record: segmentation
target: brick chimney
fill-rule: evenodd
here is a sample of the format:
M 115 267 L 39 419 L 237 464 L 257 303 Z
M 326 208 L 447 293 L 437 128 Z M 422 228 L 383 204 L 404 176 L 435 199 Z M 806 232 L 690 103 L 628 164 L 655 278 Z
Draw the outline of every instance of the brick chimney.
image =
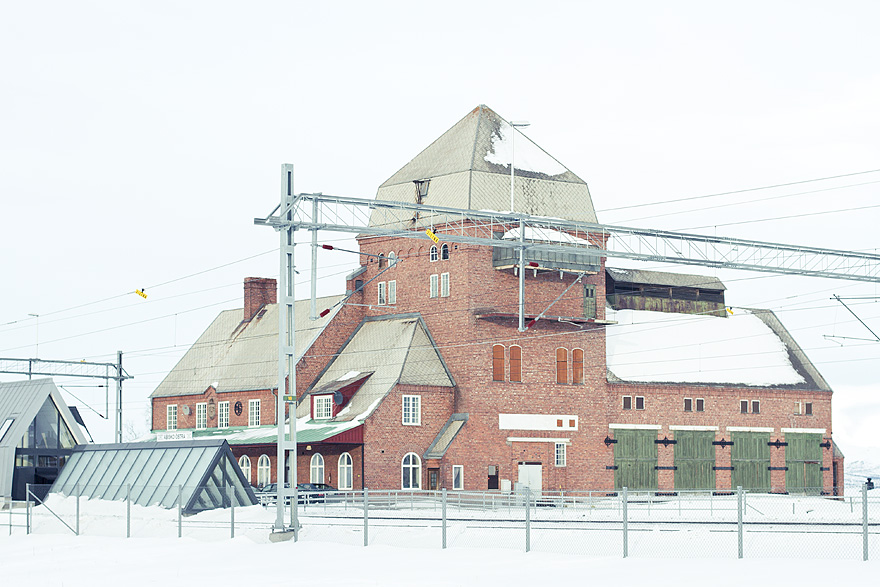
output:
M 275 304 L 277 301 L 277 284 L 275 279 L 268 278 L 248 277 L 244 281 L 244 321 L 248 322 L 258 313 L 261 308 L 267 304 Z

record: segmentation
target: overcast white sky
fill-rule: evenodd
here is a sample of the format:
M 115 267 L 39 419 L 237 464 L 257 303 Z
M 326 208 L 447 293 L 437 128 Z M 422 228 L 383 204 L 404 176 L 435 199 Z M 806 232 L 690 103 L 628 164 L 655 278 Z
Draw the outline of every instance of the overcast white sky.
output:
M 0 357 L 36 357 L 54 359 L 113 361 L 118 349 L 133 380 L 125 384 L 125 418 L 135 429 L 146 430 L 149 393 L 221 309 L 239 307 L 244 276 L 277 276 L 276 234 L 253 224 L 253 217 L 266 215 L 278 200 L 280 163 L 296 164 L 295 190 L 373 198 L 377 186 L 481 102 L 508 119 L 531 121 L 526 134 L 589 183 L 600 222 L 674 229 L 841 249 L 878 251 L 880 172 L 670 205 L 615 208 L 880 169 L 879 5 L 874 2 L 740 2 L 730 8 L 703 2 L 351 2 L 3 2 L 0 6 L 0 301 Z M 875 284 L 721 272 L 731 305 L 774 308 L 836 391 L 834 435 L 848 457 L 859 457 L 875 446 L 880 410 L 877 389 L 880 343 L 826 340 L 825 335 L 871 336 L 832 296 L 880 295 Z M 320 292 L 336 293 L 356 259 L 331 252 L 321 258 Z M 880 333 L 880 308 L 875 300 L 855 300 L 852 307 L 869 326 Z M 68 390 L 103 413 L 103 391 L 68 382 Z M 93 425 L 98 441 L 112 441 L 112 425 Z M 132 293 L 146 287 L 147 301 Z

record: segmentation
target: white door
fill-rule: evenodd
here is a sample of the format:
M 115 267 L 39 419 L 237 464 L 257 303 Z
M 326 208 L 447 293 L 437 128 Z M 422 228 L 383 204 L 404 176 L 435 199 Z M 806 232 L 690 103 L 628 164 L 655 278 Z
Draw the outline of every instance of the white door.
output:
M 518 483 L 522 486 L 528 486 L 533 495 L 542 493 L 542 464 L 521 464 L 518 465 Z

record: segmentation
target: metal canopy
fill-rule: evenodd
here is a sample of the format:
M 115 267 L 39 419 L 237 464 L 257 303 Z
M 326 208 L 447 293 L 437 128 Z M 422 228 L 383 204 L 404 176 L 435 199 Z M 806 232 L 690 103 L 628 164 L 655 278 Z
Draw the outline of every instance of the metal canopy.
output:
M 271 226 L 279 230 L 288 227 L 307 230 L 326 230 L 374 236 L 426 239 L 425 229 L 437 227 L 443 241 L 487 246 L 563 253 L 586 249 L 601 256 L 647 261 L 871 282 L 880 282 L 880 255 L 786 244 L 580 222 L 505 212 L 467 210 L 429 205 L 325 195 L 319 194 L 298 194 L 279 214 L 280 205 L 267 218 L 255 218 L 255 224 Z M 522 228 L 524 239 L 500 239 L 499 235 L 518 228 Z M 544 236 L 540 238 L 529 238 L 530 233 Z M 560 233 L 567 236 L 557 239 L 552 236 Z

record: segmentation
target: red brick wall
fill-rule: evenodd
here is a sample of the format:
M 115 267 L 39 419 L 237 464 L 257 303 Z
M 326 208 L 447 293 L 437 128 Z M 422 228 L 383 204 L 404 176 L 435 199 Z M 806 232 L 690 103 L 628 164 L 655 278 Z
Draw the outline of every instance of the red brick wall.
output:
M 196 425 L 196 403 L 208 403 L 214 399 L 216 410 L 216 404 L 222 401 L 230 401 L 230 427 L 248 426 L 248 400 L 253 399 L 260 399 L 260 425 L 275 424 L 276 404 L 276 397 L 274 393 L 268 390 L 217 393 L 213 387 L 209 387 L 203 394 L 179 396 L 152 398 L 152 424 L 153 430 L 167 430 L 167 405 L 174 404 L 178 405 L 177 416 L 177 429 L 194 429 Z M 207 428 L 216 428 L 218 424 L 217 413 L 212 419 L 209 409 L 207 424 Z M 237 416 L 235 412 L 235 405 L 238 400 L 242 403 L 242 413 Z M 185 415 L 183 409 L 184 404 L 190 407 L 190 415 Z
M 277 302 L 277 284 L 275 279 L 268 278 L 248 277 L 244 279 L 244 321 L 250 321 L 262 307 L 268 304 L 273 304 Z

